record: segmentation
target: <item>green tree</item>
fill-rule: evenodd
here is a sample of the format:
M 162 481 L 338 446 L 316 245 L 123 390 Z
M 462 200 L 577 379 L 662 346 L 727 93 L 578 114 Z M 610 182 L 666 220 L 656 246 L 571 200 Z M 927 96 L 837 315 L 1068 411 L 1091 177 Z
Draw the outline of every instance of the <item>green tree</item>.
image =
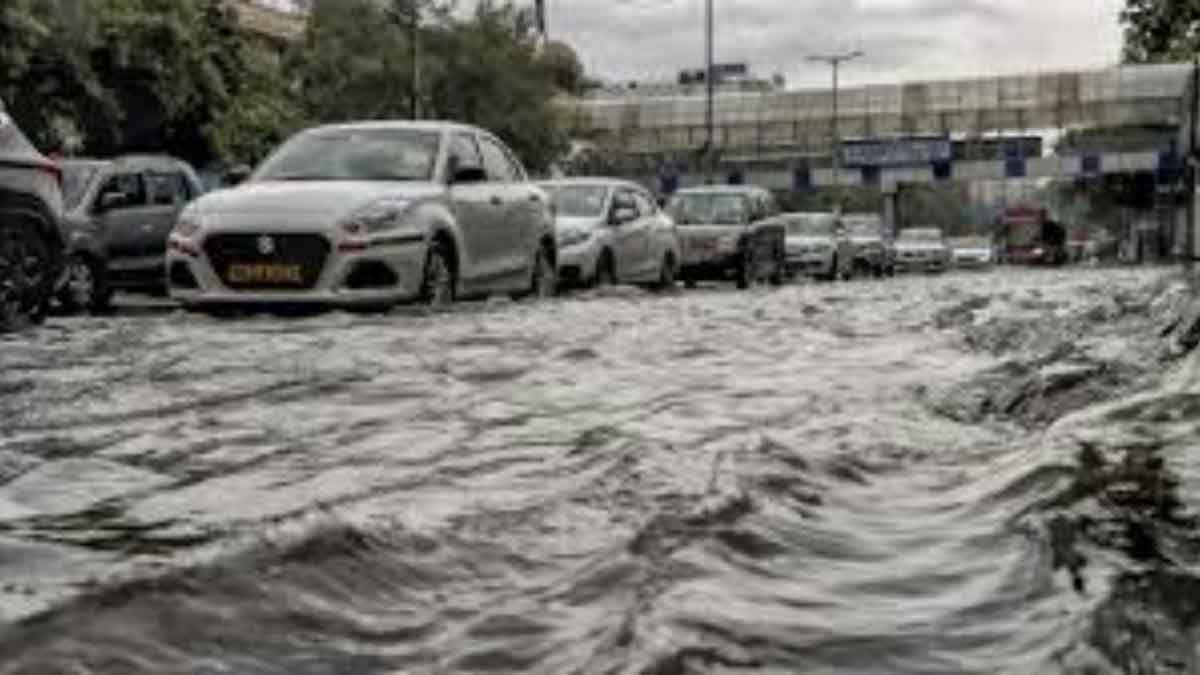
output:
M 578 95 L 582 93 L 586 83 L 585 70 L 575 51 L 567 44 L 560 42 L 551 42 L 545 45 L 539 56 L 539 60 L 548 71 L 552 81 L 561 91 L 573 95 Z
M 1128 0 L 1120 17 L 1125 28 L 1124 59 L 1132 63 L 1150 63 L 1189 60 L 1200 51 L 1200 0 Z

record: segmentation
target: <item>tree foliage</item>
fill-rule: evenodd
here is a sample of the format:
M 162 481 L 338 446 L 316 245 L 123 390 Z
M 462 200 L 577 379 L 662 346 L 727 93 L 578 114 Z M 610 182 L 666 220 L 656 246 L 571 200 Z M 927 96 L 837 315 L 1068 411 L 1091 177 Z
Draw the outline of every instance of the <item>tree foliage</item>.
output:
M 1151 63 L 1190 60 L 1200 51 L 1200 0 L 1126 0 L 1126 6 L 1121 15 L 1125 30 L 1124 59 L 1132 63 Z
M 548 166 L 566 146 L 566 137 L 552 98 L 562 91 L 576 92 L 585 80 L 578 58 L 566 44 L 539 49 L 529 13 L 510 2 L 482 0 L 472 14 L 455 11 L 454 0 L 315 0 L 304 38 L 286 49 L 261 41 L 242 30 L 225 0 L 3 0 L 0 4 L 0 94 L 39 147 L 99 155 L 133 151 L 169 152 L 197 164 L 255 162 L 286 136 L 309 123 L 409 117 L 414 96 L 422 117 L 470 122 L 494 131 L 512 146 L 534 171 Z M 420 77 L 413 79 L 414 39 Z

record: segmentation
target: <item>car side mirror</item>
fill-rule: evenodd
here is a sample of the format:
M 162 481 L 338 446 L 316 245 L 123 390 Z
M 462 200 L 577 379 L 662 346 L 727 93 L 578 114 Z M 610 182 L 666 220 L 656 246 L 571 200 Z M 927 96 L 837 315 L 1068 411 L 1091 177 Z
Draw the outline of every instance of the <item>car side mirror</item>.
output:
M 248 179 L 252 172 L 252 168 L 245 164 L 234 166 L 227 171 L 225 176 L 226 182 L 230 185 L 238 185 Z
M 105 213 L 122 208 L 130 202 L 130 198 L 128 194 L 118 191 L 108 191 L 101 193 L 97 201 L 95 209 L 97 213 Z
M 633 221 L 638 218 L 638 213 L 635 208 L 628 206 L 616 206 L 613 211 L 611 221 L 612 225 L 622 225 Z

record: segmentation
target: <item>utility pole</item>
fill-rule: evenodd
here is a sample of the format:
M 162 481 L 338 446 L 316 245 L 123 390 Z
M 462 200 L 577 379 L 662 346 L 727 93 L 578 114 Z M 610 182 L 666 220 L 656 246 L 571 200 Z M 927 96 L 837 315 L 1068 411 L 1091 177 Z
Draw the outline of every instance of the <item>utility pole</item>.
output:
M 808 61 L 824 63 L 830 65 L 832 69 L 833 96 L 832 113 L 832 163 L 835 210 L 840 216 L 841 208 L 841 191 L 840 180 L 841 158 L 841 142 L 839 126 L 839 77 L 841 64 L 855 59 L 864 56 L 864 52 L 860 50 L 828 54 L 816 54 L 808 56 Z
M 419 101 L 420 97 L 420 65 L 419 40 L 420 18 L 420 0 L 410 0 L 410 52 L 412 89 L 411 94 L 411 119 L 416 120 L 420 119 Z
M 713 184 L 715 159 L 714 150 L 714 94 L 715 90 L 714 73 L 714 29 L 713 0 L 706 0 L 706 66 L 705 73 L 706 95 L 705 121 L 706 129 L 706 137 L 704 159 L 707 184 Z
M 1200 56 L 1194 57 L 1189 106 L 1189 143 L 1185 168 L 1186 174 L 1185 186 L 1187 203 L 1187 221 L 1185 235 L 1184 265 L 1189 284 L 1195 289 L 1198 281 L 1195 274 L 1195 265 L 1197 241 L 1197 210 L 1196 206 L 1197 192 L 1197 163 L 1200 159 L 1197 155 L 1198 134 L 1200 122 L 1197 117 L 1200 112 Z

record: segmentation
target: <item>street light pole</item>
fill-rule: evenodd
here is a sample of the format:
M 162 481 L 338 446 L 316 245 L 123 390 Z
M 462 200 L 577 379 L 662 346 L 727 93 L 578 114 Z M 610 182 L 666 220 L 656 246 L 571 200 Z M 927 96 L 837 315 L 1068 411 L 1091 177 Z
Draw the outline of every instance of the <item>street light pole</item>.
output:
M 706 137 L 704 158 L 706 177 L 706 183 L 713 184 L 714 163 L 713 159 L 714 143 L 714 120 L 713 101 L 715 88 L 714 77 L 714 31 L 713 0 L 706 0 L 706 58 L 705 80 L 706 88 L 706 100 L 705 117 Z
M 410 104 L 411 108 L 411 119 L 416 120 L 420 119 L 419 101 L 420 83 L 419 40 L 420 18 L 419 0 L 412 0 L 411 4 L 410 25 L 410 41 L 411 81 L 412 87 Z
M 833 183 L 835 202 L 835 211 L 840 213 L 841 207 L 840 177 L 841 163 L 841 142 L 839 126 L 839 77 L 841 64 L 855 59 L 865 55 L 860 49 L 855 51 L 830 54 L 815 54 L 808 57 L 808 61 L 825 63 L 831 66 L 832 70 L 833 97 L 832 114 L 832 161 Z

